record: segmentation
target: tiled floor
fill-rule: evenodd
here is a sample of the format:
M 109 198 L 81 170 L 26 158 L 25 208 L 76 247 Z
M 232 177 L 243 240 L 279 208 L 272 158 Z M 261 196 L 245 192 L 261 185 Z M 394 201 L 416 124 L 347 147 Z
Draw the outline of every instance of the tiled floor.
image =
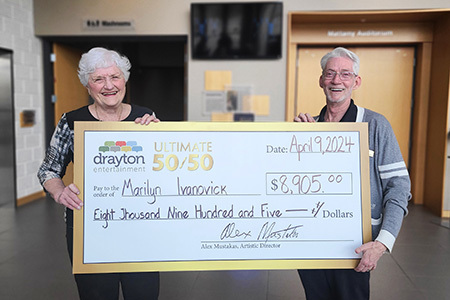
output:
M 69 260 L 65 246 L 63 212 L 63 208 L 49 200 L 43 199 L 16 209 L 4 206 L 0 207 L 0 299 L 12 299 L 16 300 L 27 299 L 77 299 L 77 292 L 71 273 Z M 372 273 L 371 292 L 373 300 L 417 300 L 428 299 L 433 300 L 450 299 L 450 231 L 447 220 L 442 220 L 433 216 L 421 206 L 411 206 L 393 253 L 382 258 L 377 269 Z M 246 300 L 258 299 L 283 300 L 305 299 L 302 287 L 296 271 L 222 271 L 220 272 L 174 272 L 161 274 L 161 300 L 183 299 Z

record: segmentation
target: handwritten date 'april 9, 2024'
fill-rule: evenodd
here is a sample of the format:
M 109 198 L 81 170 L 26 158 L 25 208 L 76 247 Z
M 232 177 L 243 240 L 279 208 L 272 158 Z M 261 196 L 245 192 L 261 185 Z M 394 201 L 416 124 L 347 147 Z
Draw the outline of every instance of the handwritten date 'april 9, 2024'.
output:
M 323 154 L 328 153 L 350 153 L 355 143 L 352 142 L 352 138 L 349 136 L 328 136 L 324 137 L 320 136 L 311 137 L 303 141 L 298 140 L 297 136 L 293 134 L 289 147 L 281 146 L 270 145 L 266 145 L 266 153 L 276 154 L 297 153 L 298 155 L 298 160 L 300 160 L 300 153 L 319 153 Z

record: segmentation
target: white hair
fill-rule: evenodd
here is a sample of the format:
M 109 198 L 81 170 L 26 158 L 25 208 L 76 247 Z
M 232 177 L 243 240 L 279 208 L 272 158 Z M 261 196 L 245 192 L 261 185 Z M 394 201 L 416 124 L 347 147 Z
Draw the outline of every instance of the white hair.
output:
M 323 72 L 329 60 L 329 59 L 337 57 L 345 57 L 350 59 L 353 63 L 353 71 L 356 75 L 357 74 L 359 73 L 360 61 L 358 56 L 353 52 L 345 48 L 341 47 L 337 47 L 332 51 L 323 56 L 320 63 Z
M 83 86 L 87 86 L 89 78 L 89 75 L 93 73 L 98 68 L 107 68 L 116 65 L 120 69 L 124 76 L 127 82 L 130 74 L 131 64 L 129 60 L 126 56 L 122 55 L 115 51 L 99 47 L 90 49 L 87 53 L 83 54 L 79 62 L 78 76 Z

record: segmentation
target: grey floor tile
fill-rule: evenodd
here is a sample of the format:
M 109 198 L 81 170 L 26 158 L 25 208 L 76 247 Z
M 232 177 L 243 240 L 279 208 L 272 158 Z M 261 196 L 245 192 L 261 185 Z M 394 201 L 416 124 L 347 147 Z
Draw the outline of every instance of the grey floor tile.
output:
M 438 277 L 447 278 L 450 285 L 450 261 L 442 259 L 441 263 L 435 264 L 425 264 L 413 262 L 406 262 L 402 263 L 402 267 L 405 273 L 410 277 L 415 276 L 431 277 L 434 276 Z
M 376 291 L 377 292 L 371 292 L 371 295 L 370 299 L 373 300 L 434 300 L 432 299 L 428 299 L 425 294 L 424 295 L 421 291 L 413 290 L 407 290 L 400 288 L 393 289 L 389 289 L 385 289 Z
M 439 290 L 434 291 L 430 291 L 426 290 L 428 291 L 424 291 L 424 298 L 422 299 L 429 300 L 450 300 L 450 295 L 447 293 L 443 291 Z
M 257 300 L 266 298 L 267 288 L 268 271 L 208 271 L 206 272 L 200 272 L 196 283 L 189 299 L 208 300 L 206 299 L 225 300 L 231 299 L 236 300 Z
M 286 299 L 293 300 L 301 300 L 306 299 L 302 285 L 298 274 L 296 270 L 284 270 L 280 271 L 277 270 L 273 271 L 269 271 L 268 290 L 267 300 L 282 300 Z
M 181 299 L 188 296 L 192 291 L 197 280 L 200 272 L 162 272 L 160 275 L 160 300 Z
M 439 294 L 444 294 L 448 295 L 449 300 L 450 298 L 450 276 L 444 276 L 446 277 L 438 276 L 412 276 L 411 279 L 416 286 L 422 291 L 429 294 L 439 292 Z

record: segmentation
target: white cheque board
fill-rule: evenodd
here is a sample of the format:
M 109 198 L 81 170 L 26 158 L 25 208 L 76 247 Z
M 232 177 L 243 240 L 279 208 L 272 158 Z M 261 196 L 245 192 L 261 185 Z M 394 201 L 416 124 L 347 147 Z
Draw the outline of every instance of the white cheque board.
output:
M 144 126 L 128 122 L 75 122 L 75 183 L 80 189 L 84 207 L 75 212 L 73 273 L 197 270 L 329 268 L 354 268 L 361 258 L 353 250 L 371 239 L 369 175 L 369 159 L 367 123 L 220 123 L 170 122 L 154 123 Z

